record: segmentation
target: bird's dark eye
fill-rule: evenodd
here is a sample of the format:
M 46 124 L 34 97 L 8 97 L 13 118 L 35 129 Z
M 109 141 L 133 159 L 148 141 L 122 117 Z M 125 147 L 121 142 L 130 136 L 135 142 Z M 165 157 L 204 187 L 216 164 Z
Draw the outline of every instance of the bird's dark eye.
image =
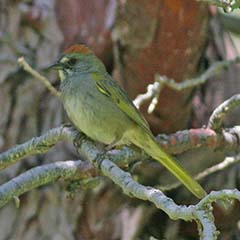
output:
M 77 59 L 75 58 L 71 58 L 67 63 L 71 66 L 73 66 L 77 63 Z

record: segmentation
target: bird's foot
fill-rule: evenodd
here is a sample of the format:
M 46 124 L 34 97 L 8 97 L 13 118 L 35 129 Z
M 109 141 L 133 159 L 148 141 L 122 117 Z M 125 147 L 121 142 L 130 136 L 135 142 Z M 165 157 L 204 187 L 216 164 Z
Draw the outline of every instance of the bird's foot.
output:
M 73 141 L 73 144 L 77 150 L 78 152 L 78 148 L 81 146 L 82 142 L 86 137 L 82 132 L 81 132 L 77 133 L 77 134 Z
M 117 144 L 118 146 L 119 139 L 115 140 L 104 148 L 106 149 L 104 150 L 108 151 L 112 150 Z

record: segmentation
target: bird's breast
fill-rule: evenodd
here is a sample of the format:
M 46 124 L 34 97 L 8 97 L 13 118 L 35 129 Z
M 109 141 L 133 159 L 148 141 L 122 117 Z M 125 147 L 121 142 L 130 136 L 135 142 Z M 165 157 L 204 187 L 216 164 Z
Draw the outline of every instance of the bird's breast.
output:
M 110 144 L 121 139 L 124 133 L 130 126 L 132 122 L 115 104 L 110 98 L 106 96 L 99 92 L 97 88 L 94 80 L 90 81 L 81 81 L 81 84 L 76 84 L 76 82 L 69 87 L 62 87 L 62 94 L 64 106 L 65 109 L 69 118 L 76 127 L 77 128 L 91 138 L 98 141 L 106 144 Z

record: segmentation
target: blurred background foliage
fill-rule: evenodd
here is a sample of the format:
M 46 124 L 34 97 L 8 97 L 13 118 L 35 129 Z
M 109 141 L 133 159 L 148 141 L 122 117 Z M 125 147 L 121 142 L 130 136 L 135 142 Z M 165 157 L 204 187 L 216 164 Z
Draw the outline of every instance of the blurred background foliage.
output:
M 239 54 L 240 15 L 239 10 L 227 15 L 215 7 L 192 0 L 96 0 L 0 0 L 0 152 L 40 134 L 49 129 L 68 121 L 60 103 L 48 92 L 44 86 L 22 70 L 17 64 L 17 58 L 23 55 L 33 67 L 46 75 L 55 87 L 59 86 L 58 78 L 54 72 L 44 72 L 43 69 L 57 59 L 64 48 L 76 43 L 85 43 L 104 61 L 108 70 L 122 85 L 133 99 L 139 94 L 145 92 L 147 85 L 153 82 L 156 73 L 172 78 L 179 82 L 195 77 L 216 61 L 233 58 Z M 67 198 L 66 188 L 67 183 L 61 182 L 34 190 L 22 196 L 20 208 L 16 209 L 14 203 L 9 204 L 0 210 L 0 240 L 15 239 L 69 239 L 123 239 L 148 239 L 152 236 L 158 239 L 196 239 L 197 235 L 196 225 L 179 221 L 172 221 L 163 213 L 150 204 L 127 197 L 111 181 L 107 180 L 95 189 L 89 190 L 82 189 L 71 199 Z M 158 106 L 152 114 L 147 114 L 147 102 L 141 109 L 151 126 L 154 133 L 172 133 L 182 129 L 196 128 L 206 124 L 213 109 L 226 99 L 239 91 L 239 66 L 232 66 L 228 71 L 209 80 L 204 86 L 177 92 L 166 87 L 161 94 Z M 72 145 L 65 142 L 60 143 L 45 155 L 34 156 L 24 160 L 7 170 L 1 172 L 0 184 L 34 166 L 50 162 L 79 158 Z M 198 149 L 178 156 L 186 167 L 194 174 L 222 160 L 227 153 L 223 151 L 213 151 L 206 149 Z M 236 202 L 228 213 L 216 206 L 215 214 L 218 227 L 222 233 L 220 239 L 239 239 L 239 206 Z M 131 171 L 140 181 L 151 185 L 169 183 L 173 178 L 157 164 L 153 163 L 134 167 Z M 207 190 L 239 187 L 239 167 L 235 166 L 222 172 L 208 177 L 203 183 Z M 182 204 L 188 204 L 194 201 L 182 187 L 168 194 Z M 235 111 L 228 119 L 226 126 L 233 126 L 239 123 L 239 111 Z

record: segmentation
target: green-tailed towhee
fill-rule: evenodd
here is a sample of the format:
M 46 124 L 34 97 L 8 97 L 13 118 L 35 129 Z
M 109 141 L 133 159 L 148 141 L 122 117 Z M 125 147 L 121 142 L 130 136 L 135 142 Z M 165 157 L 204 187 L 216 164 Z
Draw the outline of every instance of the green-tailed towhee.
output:
M 133 144 L 142 149 L 153 158 L 161 163 L 172 173 L 198 198 L 203 198 L 206 194 L 203 188 L 170 156 L 159 146 L 150 130 L 149 125 L 130 99 L 127 94 L 107 72 L 103 64 L 93 53 L 90 49 L 83 45 L 74 45 L 67 49 L 57 63 L 52 66 L 58 69 L 61 81 L 60 87 L 63 104 L 68 116 L 77 129 L 81 131 L 94 140 L 113 146 L 125 144 Z

